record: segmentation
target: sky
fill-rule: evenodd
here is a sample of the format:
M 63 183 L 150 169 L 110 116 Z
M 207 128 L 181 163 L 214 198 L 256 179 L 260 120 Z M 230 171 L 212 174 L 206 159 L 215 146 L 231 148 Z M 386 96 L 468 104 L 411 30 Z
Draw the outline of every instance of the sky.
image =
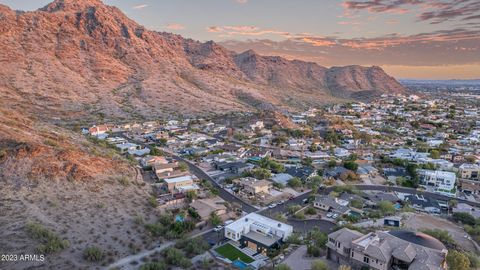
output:
M 239 52 L 250 49 L 265 55 L 278 55 L 291 59 L 298 59 L 315 62 L 325 66 L 354 65 L 379 65 L 396 78 L 441 79 L 480 79 L 480 0 L 104 0 L 105 4 L 117 6 L 128 16 L 151 30 L 171 32 L 202 41 L 213 40 L 231 49 Z M 34 10 L 45 5 L 51 1 L 0 0 L 1 3 L 20 10 Z

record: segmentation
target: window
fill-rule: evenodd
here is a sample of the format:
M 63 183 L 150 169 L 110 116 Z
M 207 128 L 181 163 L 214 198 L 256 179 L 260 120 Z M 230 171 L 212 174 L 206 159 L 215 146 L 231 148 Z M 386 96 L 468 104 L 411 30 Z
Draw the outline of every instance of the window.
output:
M 367 263 L 368 265 L 369 261 L 369 257 L 364 256 L 364 260 L 363 258 L 364 263 Z
M 339 247 L 340 249 L 341 244 L 339 241 L 337 244 L 338 249 Z
M 351 257 L 354 257 L 354 252 L 352 250 Z

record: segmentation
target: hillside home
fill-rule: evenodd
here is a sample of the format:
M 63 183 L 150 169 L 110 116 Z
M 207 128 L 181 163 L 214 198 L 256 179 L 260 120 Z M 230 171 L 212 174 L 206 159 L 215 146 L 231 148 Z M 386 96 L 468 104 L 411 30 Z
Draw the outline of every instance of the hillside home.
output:
M 434 170 L 430 170 L 418 169 L 417 172 L 420 180 L 420 184 L 424 186 L 429 190 L 441 194 L 454 197 L 456 194 L 456 177 L 455 173 L 451 172 Z
M 167 189 L 172 193 L 183 193 L 191 190 L 194 191 L 198 190 L 200 188 L 194 183 L 194 179 L 191 175 L 187 175 L 185 176 L 176 177 L 172 178 L 168 178 L 164 179 L 164 180 L 167 185 Z
M 431 270 L 443 270 L 447 269 L 446 258 L 448 252 L 445 246 L 438 240 L 426 234 L 400 230 L 394 231 L 380 231 L 364 234 L 347 228 L 343 228 L 328 235 L 327 250 L 327 258 L 340 264 L 344 264 L 351 265 L 353 269 L 361 269 L 365 268 L 379 270 L 395 270 L 399 269 L 410 270 L 426 269 Z
M 256 195 L 261 193 L 268 194 L 272 186 L 272 182 L 265 180 L 259 180 L 251 177 L 247 177 L 245 178 L 235 179 L 233 182 L 239 186 L 243 191 L 244 193 L 252 195 Z
M 465 163 L 459 166 L 459 172 L 460 178 L 469 180 L 473 180 L 477 181 L 480 180 L 480 166 L 476 164 L 469 164 Z
M 293 228 L 292 226 L 255 213 L 251 213 L 226 226 L 224 236 L 229 239 L 240 243 L 241 247 L 247 247 L 264 255 L 266 255 L 268 250 L 278 248 L 293 232 Z
M 202 220 L 208 220 L 211 214 L 214 213 L 219 216 L 226 214 L 227 209 L 225 205 L 225 201 L 219 197 L 214 197 L 216 198 L 212 198 L 198 199 L 190 203 L 190 208 L 191 207 L 196 210 L 197 214 L 198 213 Z

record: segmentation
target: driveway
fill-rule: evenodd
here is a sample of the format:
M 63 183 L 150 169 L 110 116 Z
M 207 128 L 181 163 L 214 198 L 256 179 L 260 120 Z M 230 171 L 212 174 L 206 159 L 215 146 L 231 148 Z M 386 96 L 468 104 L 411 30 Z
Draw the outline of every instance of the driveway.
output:
M 328 260 L 327 261 L 325 257 L 313 258 L 315 257 L 307 257 L 307 247 L 306 245 L 302 245 L 289 255 L 282 263 L 288 265 L 291 269 L 300 270 L 310 270 L 311 268 L 311 263 L 316 260 L 321 260 L 327 263 L 328 267 L 328 269 L 337 269 L 339 265 L 334 262 Z

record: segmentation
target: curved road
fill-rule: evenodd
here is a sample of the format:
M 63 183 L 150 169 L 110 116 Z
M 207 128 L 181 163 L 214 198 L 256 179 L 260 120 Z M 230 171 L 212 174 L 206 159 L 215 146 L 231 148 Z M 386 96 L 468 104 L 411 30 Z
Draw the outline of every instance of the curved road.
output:
M 436 193 L 404 187 L 393 186 L 379 185 L 366 185 L 360 184 L 358 185 L 353 185 L 359 190 L 366 191 L 364 190 L 379 191 L 390 192 L 394 191 L 403 193 L 416 194 L 423 195 L 424 197 L 436 200 L 441 200 L 448 201 L 453 199 L 459 202 L 467 204 L 474 207 L 480 207 L 480 202 L 475 202 L 459 198 L 446 196 Z M 321 194 L 326 194 L 334 190 L 335 187 L 328 187 L 323 190 L 318 191 Z

